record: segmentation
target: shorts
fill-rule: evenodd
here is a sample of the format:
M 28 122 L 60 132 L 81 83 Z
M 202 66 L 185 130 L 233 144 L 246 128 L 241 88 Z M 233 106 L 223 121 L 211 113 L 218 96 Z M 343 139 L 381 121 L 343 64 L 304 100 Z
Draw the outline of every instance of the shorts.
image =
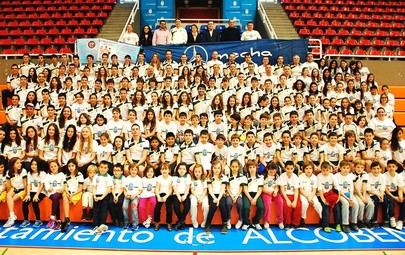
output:
M 6 202 L 7 194 L 7 193 L 8 192 L 4 191 L 0 193 L 0 202 Z
M 76 205 L 80 200 L 81 202 L 82 192 L 81 192 L 79 193 L 78 193 L 71 197 L 71 199 L 70 203 L 74 205 Z M 63 193 L 67 194 L 66 191 Z
M 15 196 L 16 195 L 18 195 L 20 199 L 24 199 L 26 196 L 26 191 L 23 189 L 18 190 L 14 189 Z

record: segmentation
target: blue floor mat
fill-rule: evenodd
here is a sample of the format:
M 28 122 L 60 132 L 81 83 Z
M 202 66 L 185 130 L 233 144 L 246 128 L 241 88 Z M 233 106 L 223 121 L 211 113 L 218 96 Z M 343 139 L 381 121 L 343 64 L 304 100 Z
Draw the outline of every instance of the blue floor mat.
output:
M 326 233 L 320 228 L 311 227 L 283 230 L 273 227 L 267 230 L 260 230 L 250 229 L 246 231 L 232 229 L 226 234 L 221 234 L 218 227 L 213 227 L 211 234 L 206 233 L 201 229 L 186 228 L 180 231 L 168 231 L 163 225 L 158 232 L 151 229 L 140 228 L 135 231 L 126 230 L 116 227 L 112 227 L 106 232 L 101 235 L 94 235 L 91 225 L 81 224 L 73 224 L 66 233 L 45 228 L 20 228 L 16 226 L 9 228 L 0 227 L 0 246 L 60 248 L 99 249 L 124 250 L 176 251 L 216 251 L 220 252 L 229 251 L 311 251 L 334 250 L 366 250 L 405 249 L 405 231 L 400 231 L 388 228 L 363 229 L 359 232 L 345 233 L 332 231 L 331 233 Z

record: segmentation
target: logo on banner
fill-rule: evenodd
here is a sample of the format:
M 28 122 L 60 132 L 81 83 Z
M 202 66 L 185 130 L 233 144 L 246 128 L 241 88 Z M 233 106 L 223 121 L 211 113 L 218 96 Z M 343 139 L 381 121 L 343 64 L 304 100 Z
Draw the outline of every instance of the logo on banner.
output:
M 186 54 L 191 54 L 192 56 L 190 60 L 188 61 L 193 62 L 195 59 L 195 57 L 197 53 L 200 53 L 202 57 L 203 61 L 207 62 L 208 60 L 208 54 L 207 50 L 203 47 L 199 45 L 193 45 L 186 48 L 183 53 Z

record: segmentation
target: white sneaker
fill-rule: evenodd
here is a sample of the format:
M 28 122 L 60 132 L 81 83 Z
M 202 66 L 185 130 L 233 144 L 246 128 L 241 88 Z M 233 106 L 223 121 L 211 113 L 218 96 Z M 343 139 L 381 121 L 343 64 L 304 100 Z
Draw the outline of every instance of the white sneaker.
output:
M 390 226 L 393 228 L 397 227 L 396 226 L 396 222 L 394 217 L 391 217 L 390 220 Z
M 204 230 L 205 226 L 205 222 L 202 222 L 201 224 L 201 228 L 203 228 Z
M 197 224 L 199 223 L 196 222 L 192 223 L 193 227 L 193 228 L 197 229 L 199 225 Z
M 3 226 L 4 228 L 8 228 L 13 226 L 14 225 L 17 218 L 15 215 L 14 216 L 10 216 L 7 221 Z
M 255 224 L 255 229 L 258 230 L 262 230 L 262 228 L 260 224 Z
M 279 223 L 278 225 L 280 229 L 284 229 L 284 224 L 283 223 Z
M 228 220 L 226 224 L 228 230 L 232 229 L 231 228 L 231 220 Z
M 396 229 L 398 230 L 402 230 L 403 226 L 403 221 L 399 220 L 396 224 Z
M 239 221 L 235 224 L 235 229 L 240 229 L 242 225 L 243 224 L 241 220 L 237 220 Z
M 250 227 L 247 225 L 243 225 L 242 228 L 243 231 L 245 231 Z
M 269 229 L 270 227 L 269 223 L 267 221 L 264 225 L 264 229 Z

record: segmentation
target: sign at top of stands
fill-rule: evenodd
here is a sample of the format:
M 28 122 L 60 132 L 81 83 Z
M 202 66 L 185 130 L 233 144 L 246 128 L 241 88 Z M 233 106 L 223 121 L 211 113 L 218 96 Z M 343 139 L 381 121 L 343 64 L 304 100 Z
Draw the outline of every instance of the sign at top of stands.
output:
M 86 63 L 87 55 L 93 55 L 95 62 L 101 62 L 102 56 L 104 53 L 108 53 L 109 59 L 113 54 L 117 55 L 119 61 L 123 62 L 126 55 L 130 55 L 133 62 L 137 60 L 140 49 L 140 47 L 138 46 L 127 44 L 105 39 L 93 38 L 86 38 L 84 39 L 78 39 L 76 42 L 76 47 L 79 57 L 82 62 Z
M 174 60 L 178 61 L 183 53 L 187 54 L 189 61 L 194 60 L 196 54 L 201 53 L 203 61 L 207 61 L 211 59 L 211 54 L 214 50 L 219 52 L 221 62 L 227 62 L 229 54 L 234 53 L 237 55 L 236 61 L 240 63 L 244 61 L 244 55 L 248 53 L 252 55 L 254 62 L 261 63 L 263 56 L 269 56 L 271 64 L 275 64 L 278 55 L 282 55 L 287 63 L 292 60 L 293 55 L 297 54 L 303 59 L 305 59 L 308 49 L 308 39 L 288 40 L 283 40 L 261 39 L 263 40 L 247 41 L 221 42 L 215 43 L 205 43 L 189 45 L 171 45 L 149 46 L 143 48 L 147 59 L 149 60 L 153 53 L 158 53 L 162 59 L 164 58 L 166 49 L 172 50 Z

